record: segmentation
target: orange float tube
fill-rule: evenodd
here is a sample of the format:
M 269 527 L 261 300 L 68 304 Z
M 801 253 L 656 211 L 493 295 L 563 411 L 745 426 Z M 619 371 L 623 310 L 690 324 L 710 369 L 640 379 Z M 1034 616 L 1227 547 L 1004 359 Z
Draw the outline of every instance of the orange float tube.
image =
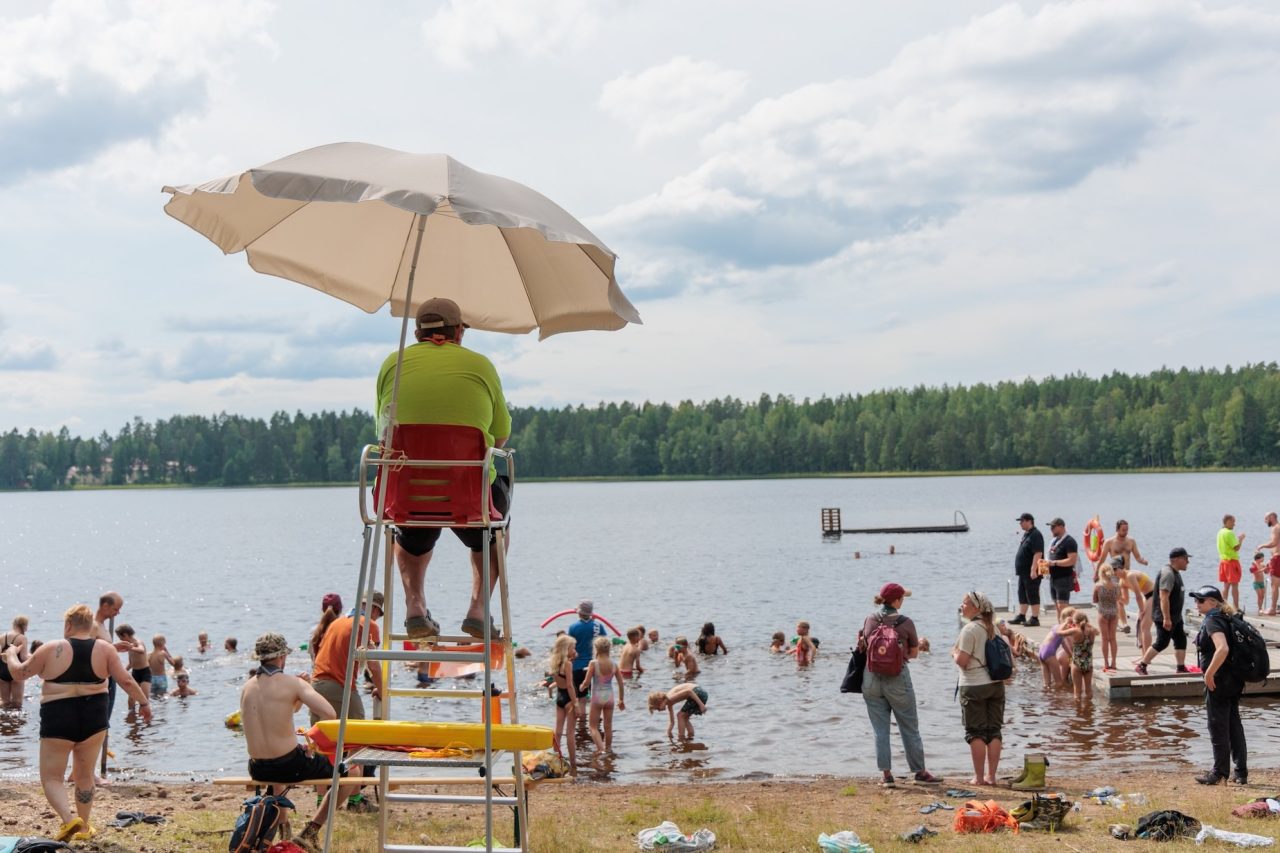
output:
M 1085 554 L 1090 561 L 1096 563 L 1102 557 L 1102 547 L 1105 538 L 1099 516 L 1096 515 L 1086 523 L 1083 534 Z

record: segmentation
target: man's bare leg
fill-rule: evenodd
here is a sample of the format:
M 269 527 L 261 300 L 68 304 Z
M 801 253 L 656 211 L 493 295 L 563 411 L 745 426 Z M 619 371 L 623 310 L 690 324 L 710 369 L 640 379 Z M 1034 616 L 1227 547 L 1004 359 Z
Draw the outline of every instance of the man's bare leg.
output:
M 473 572 L 473 581 L 470 604 L 464 618 L 483 620 L 484 599 L 482 599 L 483 551 L 475 551 L 470 553 Z M 490 575 L 489 594 L 491 597 L 499 577 L 499 557 L 496 542 L 490 546 Z
M 394 547 L 395 559 L 399 569 L 405 596 L 405 618 L 426 616 L 425 589 L 425 576 L 433 551 L 428 551 L 421 555 L 412 555 L 396 543 Z

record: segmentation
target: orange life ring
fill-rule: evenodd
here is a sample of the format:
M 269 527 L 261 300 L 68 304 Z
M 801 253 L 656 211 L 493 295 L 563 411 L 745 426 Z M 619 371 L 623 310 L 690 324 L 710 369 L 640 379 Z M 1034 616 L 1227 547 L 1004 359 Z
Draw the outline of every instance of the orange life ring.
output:
M 1090 561 L 1095 563 L 1101 559 L 1103 543 L 1105 539 L 1099 517 L 1096 515 L 1088 521 L 1085 527 L 1083 536 L 1086 555 Z

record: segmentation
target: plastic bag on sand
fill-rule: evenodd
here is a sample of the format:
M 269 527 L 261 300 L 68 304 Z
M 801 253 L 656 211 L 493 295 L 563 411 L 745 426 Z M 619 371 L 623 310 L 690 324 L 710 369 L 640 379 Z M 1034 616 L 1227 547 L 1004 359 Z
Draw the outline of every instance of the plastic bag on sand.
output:
M 680 851 L 680 853 L 694 853 L 711 850 L 715 846 L 716 836 L 711 830 L 703 828 L 688 836 L 684 835 L 676 824 L 665 820 L 660 826 L 641 830 L 637 836 L 637 843 L 640 850 L 673 851 Z
M 874 853 L 873 848 L 869 845 L 862 843 L 858 835 L 850 830 L 837 832 L 833 835 L 820 834 L 818 838 L 818 844 L 823 853 Z
M 1203 825 L 1199 833 L 1195 837 L 1196 844 L 1203 844 L 1205 840 L 1210 838 L 1233 844 L 1240 847 L 1269 847 L 1274 845 L 1274 839 L 1269 837 L 1245 833 L 1234 832 L 1218 829 L 1209 825 Z

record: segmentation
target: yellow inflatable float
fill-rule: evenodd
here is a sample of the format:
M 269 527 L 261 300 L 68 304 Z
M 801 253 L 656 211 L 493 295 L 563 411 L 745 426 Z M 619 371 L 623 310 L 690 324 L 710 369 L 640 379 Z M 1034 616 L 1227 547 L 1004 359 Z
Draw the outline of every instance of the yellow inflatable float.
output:
M 460 723 L 409 721 L 350 720 L 347 724 L 344 744 L 346 748 L 367 746 L 396 748 L 405 747 L 435 748 L 462 745 L 478 750 L 484 750 L 484 723 Z M 493 724 L 492 729 L 492 745 L 495 750 L 538 750 L 551 748 L 553 733 L 549 727 L 519 724 Z M 325 720 L 314 725 L 306 734 L 322 753 L 332 754 L 336 747 L 339 725 L 339 720 Z

